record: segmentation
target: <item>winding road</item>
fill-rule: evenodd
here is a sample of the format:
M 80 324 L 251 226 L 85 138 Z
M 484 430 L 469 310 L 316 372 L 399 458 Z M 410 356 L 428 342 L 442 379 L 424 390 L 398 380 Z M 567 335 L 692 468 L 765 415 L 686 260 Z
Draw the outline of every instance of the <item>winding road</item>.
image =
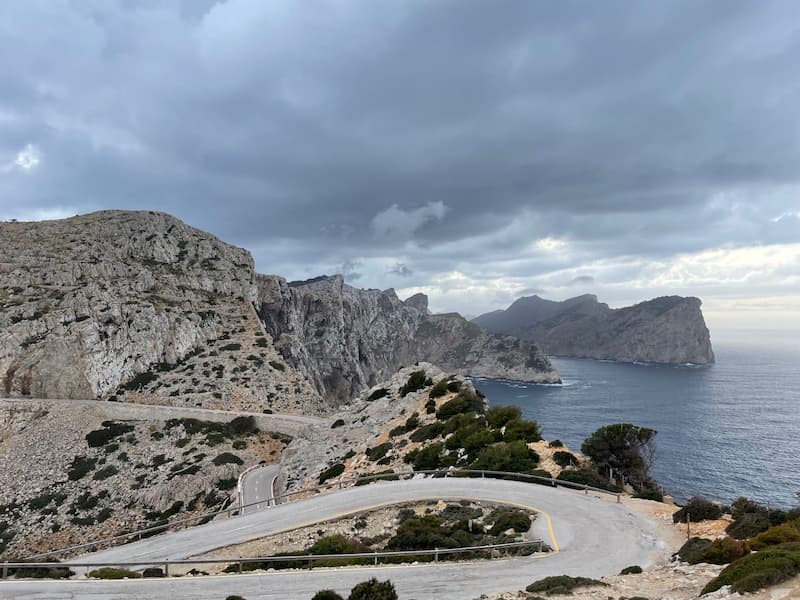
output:
M 253 513 L 268 507 L 275 503 L 274 496 L 274 484 L 281 471 L 280 465 L 263 465 L 247 471 L 240 477 L 240 505 L 244 506 L 241 510 L 242 515 Z
M 484 594 L 520 589 L 541 577 L 563 573 L 593 577 L 615 574 L 631 564 L 646 566 L 666 555 L 667 545 L 659 537 L 656 524 L 614 501 L 614 497 L 599 497 L 565 489 L 493 479 L 442 478 L 438 479 L 415 478 L 407 481 L 379 482 L 280 505 L 233 519 L 223 520 L 80 557 L 74 561 L 110 562 L 131 560 L 160 562 L 200 555 L 206 551 L 381 506 L 407 501 L 434 499 L 470 499 L 514 505 L 538 511 L 534 534 L 548 542 L 557 552 L 533 557 L 466 563 L 446 563 L 383 567 L 359 567 L 211 577 L 120 581 L 10 581 L 0 583 L 0 597 L 9 600 L 77 599 L 98 600 L 138 600 L 162 598 L 223 599 L 231 593 L 249 599 L 309 600 L 319 589 L 330 588 L 346 595 L 354 584 L 372 577 L 393 580 L 402 600 L 472 599 Z

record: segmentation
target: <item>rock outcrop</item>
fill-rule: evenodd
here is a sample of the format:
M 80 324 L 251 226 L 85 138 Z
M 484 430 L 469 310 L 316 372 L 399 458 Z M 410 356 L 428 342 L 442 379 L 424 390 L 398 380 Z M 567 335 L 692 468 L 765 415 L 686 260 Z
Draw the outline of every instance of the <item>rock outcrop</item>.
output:
M 252 256 L 245 250 L 231 246 L 168 215 L 156 212 L 105 211 L 58 221 L 0 224 L 0 372 L 3 395 L 78 399 L 109 398 L 219 408 L 295 410 L 321 411 L 321 398 L 302 376 L 282 362 L 257 318 L 254 306 L 257 296 Z
M 713 363 L 714 357 L 709 334 L 701 310 L 701 302 L 698 298 L 674 296 L 660 297 L 628 307 L 613 310 L 592 295 L 585 295 L 560 302 L 549 301 L 536 296 L 520 298 L 507 309 L 484 314 L 472 321 L 488 331 L 506 335 L 512 335 L 539 343 L 547 353 L 552 355 L 634 362 L 701 365 Z
M 455 372 L 538 381 L 557 381 L 558 375 L 538 348 L 518 340 L 487 334 L 457 315 L 430 315 L 423 294 L 401 302 L 393 291 L 359 290 L 344 285 L 340 276 L 291 284 L 278 277 L 256 276 L 250 254 L 161 212 L 105 211 L 58 221 L 0 224 L 0 396 L 81 399 L 116 399 L 145 403 L 261 411 L 324 412 L 405 365 L 429 358 Z
M 288 282 L 281 277 L 258 275 L 260 316 L 277 349 L 289 365 L 306 375 L 322 396 L 334 396 L 340 401 L 347 401 L 365 388 L 391 376 L 401 367 L 420 361 L 432 362 L 451 373 L 549 383 L 559 382 L 559 376 L 539 348 L 512 337 L 488 334 L 456 313 L 431 315 L 427 307 L 427 298 L 420 293 L 402 302 L 393 290 L 360 290 L 345 284 L 341 276 L 321 277 L 301 282 Z

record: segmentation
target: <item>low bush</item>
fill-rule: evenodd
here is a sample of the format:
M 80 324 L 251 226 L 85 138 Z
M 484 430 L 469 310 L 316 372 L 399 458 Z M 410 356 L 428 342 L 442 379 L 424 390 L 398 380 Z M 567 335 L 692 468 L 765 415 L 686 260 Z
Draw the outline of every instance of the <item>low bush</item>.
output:
M 640 566 L 636 565 L 632 565 L 621 570 L 619 575 L 640 574 L 644 571 Z
M 447 379 L 442 379 L 434 385 L 429 393 L 429 398 L 433 399 L 441 397 L 448 393 L 448 383 Z
M 341 427 L 345 425 L 345 421 L 342 418 L 335 420 L 333 424 L 331 425 L 331 429 L 335 429 Z
M 504 441 L 509 442 L 520 440 L 526 442 L 536 442 L 541 440 L 541 430 L 537 422 L 518 418 L 514 418 L 506 423 L 503 435 Z
M 393 428 L 389 431 L 389 437 L 392 438 L 397 437 L 401 435 L 403 435 L 408 432 L 407 431 L 406 427 L 404 425 L 400 425 Z
M 766 511 L 751 512 L 743 513 L 730 524 L 726 529 L 726 533 L 732 537 L 738 539 L 748 539 L 754 537 L 770 528 L 771 524 L 768 512 Z
M 515 441 L 510 443 L 503 442 L 486 447 L 481 450 L 476 460 L 470 465 L 472 469 L 523 473 L 531 471 L 537 467 L 539 460 L 539 455 L 522 441 Z
M 529 515 L 519 510 L 505 510 L 498 514 L 489 532 L 492 535 L 497 535 L 510 529 L 512 529 L 516 532 L 520 533 L 530 531 L 531 523 Z
M 334 591 L 329 589 L 324 590 L 320 590 L 313 596 L 311 600 L 344 600 L 343 597 Z
M 673 522 L 678 523 L 683 523 L 687 522 L 687 518 L 694 522 L 698 522 L 704 520 L 713 520 L 718 519 L 723 515 L 723 510 L 719 505 L 699 497 L 692 497 L 683 508 L 673 514 Z
M 455 461 L 450 459 L 450 457 L 442 457 L 442 453 L 444 449 L 444 444 L 440 443 L 434 443 L 425 447 L 414 450 L 407 454 L 404 458 L 405 462 L 410 462 L 416 471 L 423 470 L 432 470 L 453 465 Z
M 568 470 L 563 471 L 558 475 L 557 479 L 563 481 L 580 485 L 585 485 L 617 493 L 623 491 L 619 487 L 614 485 L 594 471 L 586 469 Z
M 703 551 L 693 556 L 689 562 L 693 564 L 700 563 L 716 564 L 720 565 L 724 564 L 728 564 L 750 553 L 750 549 L 747 542 L 733 539 L 729 537 L 716 539 Z
M 214 458 L 212 461 L 214 465 L 219 466 L 226 464 L 242 465 L 243 461 L 240 457 L 232 453 L 228 452 L 223 452 Z
M 376 461 L 384 457 L 387 453 L 392 447 L 392 442 L 385 442 L 373 448 L 367 448 L 366 453 L 368 460 L 372 461 Z
M 155 567 L 151 567 L 143 570 L 142 575 L 143 578 L 160 578 L 165 577 L 165 573 L 161 568 Z
M 101 447 L 116 438 L 134 431 L 135 427 L 129 424 L 112 421 L 104 421 L 102 429 L 92 431 L 85 436 L 87 442 L 90 447 Z
M 58 559 L 46 558 L 44 559 L 36 559 L 35 562 L 40 562 L 53 563 L 53 567 L 8 568 L 8 575 L 12 577 L 21 578 L 46 579 L 68 579 L 76 574 L 67 567 L 58 566 Z M 0 533 L 2 533 L 2 524 L 0 524 Z M 23 563 L 29 561 L 19 561 Z
M 572 593 L 576 588 L 598 586 L 606 587 L 608 585 L 597 580 L 581 577 L 573 577 L 565 575 L 547 577 L 537 581 L 526 587 L 526 591 L 530 593 L 544 593 L 549 596 L 554 595 L 567 595 Z
M 368 479 L 359 479 L 354 485 L 359 486 L 366 485 L 375 481 L 395 481 L 399 480 L 399 476 L 395 472 L 393 469 L 388 469 L 383 471 L 379 471 L 378 473 L 374 473 L 372 478 Z
M 410 393 L 415 392 L 429 385 L 432 385 L 432 380 L 428 378 L 424 370 L 418 370 L 411 373 L 406 383 L 400 389 L 400 396 L 402 397 Z
M 367 399 L 369 401 L 374 401 L 384 397 L 388 394 L 388 390 L 385 388 L 378 388 L 371 393 Z
M 87 577 L 108 580 L 131 579 L 136 579 L 141 578 L 141 574 L 123 568 L 107 567 L 104 567 L 88 572 Z
M 444 425 L 440 422 L 437 421 L 430 424 L 422 426 L 409 435 L 412 442 L 421 442 L 439 437 L 444 432 Z
M 68 470 L 68 479 L 71 481 L 76 481 L 81 479 L 94 469 L 97 462 L 95 458 L 83 456 L 75 456 L 73 459 Z
M 663 502 L 663 491 L 658 487 L 654 484 L 653 486 L 645 487 L 635 493 L 634 493 L 633 497 L 641 499 L 649 500 L 659 502 Z
M 325 470 L 320 475 L 318 480 L 320 484 L 324 483 L 328 480 L 340 476 L 344 472 L 345 468 L 344 464 L 340 463 L 336 463 Z
M 726 567 L 719 575 L 705 586 L 701 594 L 711 593 L 727 585 L 731 586 L 732 591 L 743 593 L 753 592 L 763 588 L 780 583 L 789 579 L 800 573 L 800 543 L 790 543 L 768 547 L 758 552 L 747 555 L 735 561 Z
M 486 413 L 486 417 L 489 427 L 496 428 L 500 428 L 507 424 L 510 420 L 522 418 L 522 413 L 520 407 L 516 406 L 500 406 L 490 408 Z
M 434 414 L 436 411 L 436 404 L 435 400 L 431 399 L 426 402 L 425 406 L 426 414 Z
M 486 409 L 485 404 L 483 399 L 475 393 L 471 391 L 462 391 L 455 397 L 446 402 L 436 411 L 436 415 L 439 420 L 446 420 L 457 414 L 470 412 L 483 413 Z
M 405 429 L 409 431 L 416 429 L 419 425 L 419 412 L 414 412 L 406 421 L 404 425 Z
M 548 447 L 552 448 L 559 447 L 563 447 L 564 445 L 562 441 L 557 439 L 548 443 Z
M 556 464 L 562 467 L 574 466 L 578 466 L 578 461 L 576 457 L 571 453 L 567 451 L 556 451 L 553 455 L 553 459 Z
M 682 547 L 673 555 L 688 563 L 695 564 L 700 561 L 696 560 L 712 545 L 712 540 L 703 538 L 693 537 L 682 545 Z
M 393 585 L 389 580 L 381 582 L 372 577 L 370 580 L 360 583 L 353 587 L 347 600 L 398 600 L 398 596 Z
M 750 545 L 753 550 L 762 550 L 770 546 L 795 542 L 800 542 L 800 518 L 798 518 L 770 528 L 766 531 L 759 534 L 751 540 Z
M 456 380 L 453 380 L 448 383 L 447 387 L 448 391 L 452 393 L 456 393 L 460 392 L 461 388 L 461 382 Z
M 107 479 L 119 473 L 118 468 L 113 465 L 109 465 L 99 470 L 94 474 L 93 479 L 98 481 Z

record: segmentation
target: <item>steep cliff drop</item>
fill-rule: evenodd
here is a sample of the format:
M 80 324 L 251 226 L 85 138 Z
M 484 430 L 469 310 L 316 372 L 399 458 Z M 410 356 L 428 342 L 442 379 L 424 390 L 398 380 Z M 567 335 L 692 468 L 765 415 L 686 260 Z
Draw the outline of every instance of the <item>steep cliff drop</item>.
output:
M 473 322 L 488 331 L 534 341 L 542 346 L 547 353 L 553 355 L 637 362 L 706 365 L 715 361 L 708 330 L 701 311 L 701 300 L 693 297 L 670 296 L 657 298 L 628 307 L 613 310 L 592 295 L 585 295 L 560 302 L 546 300 L 537 296 L 523 297 L 514 302 L 508 309 L 496 311 L 479 316 Z

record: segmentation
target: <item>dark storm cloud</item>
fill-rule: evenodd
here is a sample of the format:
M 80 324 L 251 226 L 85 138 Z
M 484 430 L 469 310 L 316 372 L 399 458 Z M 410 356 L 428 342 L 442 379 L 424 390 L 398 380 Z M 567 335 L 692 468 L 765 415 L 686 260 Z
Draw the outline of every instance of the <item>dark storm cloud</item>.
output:
M 260 270 L 299 278 L 349 267 L 349 278 L 369 286 L 447 284 L 447 273 L 468 271 L 478 282 L 505 276 L 520 281 L 558 272 L 586 283 L 574 270 L 584 261 L 636 256 L 655 259 L 727 245 L 796 242 L 800 148 L 796 126 L 800 101 L 800 46 L 794 2 L 603 2 L 454 1 L 385 3 L 339 1 L 308 4 L 246 0 L 78 2 L 3 2 L 0 13 L 0 217 L 39 218 L 113 207 L 162 209 L 253 251 Z

